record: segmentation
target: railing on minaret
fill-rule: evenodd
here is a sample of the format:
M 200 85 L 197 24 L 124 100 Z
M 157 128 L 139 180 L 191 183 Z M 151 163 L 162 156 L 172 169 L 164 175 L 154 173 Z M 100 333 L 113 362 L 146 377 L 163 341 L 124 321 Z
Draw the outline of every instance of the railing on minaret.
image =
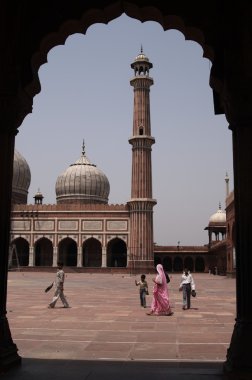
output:
M 154 266 L 153 237 L 153 208 L 156 203 L 156 199 L 152 199 L 152 173 L 151 156 L 152 146 L 156 141 L 151 135 L 150 106 L 150 87 L 153 83 L 153 79 L 149 75 L 149 71 L 153 66 L 141 48 L 141 52 L 134 61 L 131 66 L 134 71 L 134 76 L 130 83 L 134 90 L 133 134 L 129 141 L 132 146 L 132 168 L 131 191 L 131 198 L 128 204 L 130 212 L 130 239 L 129 250 L 130 252 L 128 266 L 138 272 L 140 271 L 153 270 Z

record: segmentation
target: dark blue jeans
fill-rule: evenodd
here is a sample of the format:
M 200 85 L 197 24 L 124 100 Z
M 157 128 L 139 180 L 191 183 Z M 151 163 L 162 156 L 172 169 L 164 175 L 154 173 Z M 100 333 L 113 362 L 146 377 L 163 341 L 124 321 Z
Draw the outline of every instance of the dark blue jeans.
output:
M 140 289 L 140 300 L 141 306 L 146 307 L 146 290 L 144 289 Z
M 187 306 L 188 310 L 190 307 L 191 291 L 191 284 L 183 284 L 183 306 Z

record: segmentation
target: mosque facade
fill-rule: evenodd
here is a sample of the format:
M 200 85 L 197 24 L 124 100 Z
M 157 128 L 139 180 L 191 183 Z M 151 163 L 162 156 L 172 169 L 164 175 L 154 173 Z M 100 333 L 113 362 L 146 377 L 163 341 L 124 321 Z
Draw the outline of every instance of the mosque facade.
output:
M 34 270 L 40 270 L 57 267 L 57 261 L 62 261 L 65 267 L 80 271 L 106 271 L 110 270 L 140 272 L 152 272 L 157 263 L 162 263 L 167 271 L 172 272 L 182 271 L 187 266 L 191 271 L 219 273 L 234 272 L 233 249 L 229 238 L 234 225 L 230 222 L 227 235 L 226 212 L 220 209 L 211 216 L 207 227 L 209 240 L 205 246 L 160 246 L 153 243 L 153 210 L 156 202 L 152 194 L 152 175 L 151 152 L 155 140 L 151 133 L 150 110 L 150 88 L 153 84 L 153 80 L 149 75 L 152 64 L 142 50 L 131 65 L 134 75 L 130 82 L 134 92 L 133 129 L 129 142 L 132 148 L 131 196 L 127 204 L 108 204 L 110 188 L 109 179 L 86 155 L 84 142 L 80 157 L 57 177 L 55 189 L 56 195 L 56 204 L 43 204 L 43 195 L 39 190 L 34 197 L 34 204 L 26 204 L 31 178 L 29 166 L 23 156 L 16 149 L 14 158 L 11 225 L 9 268 L 17 266 Z M 230 216 L 232 208 L 227 206 Z

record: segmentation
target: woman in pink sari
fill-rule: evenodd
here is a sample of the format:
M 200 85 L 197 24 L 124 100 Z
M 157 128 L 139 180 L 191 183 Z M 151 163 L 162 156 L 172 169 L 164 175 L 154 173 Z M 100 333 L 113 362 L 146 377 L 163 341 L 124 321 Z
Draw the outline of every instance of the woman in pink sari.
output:
M 156 268 L 158 273 L 154 279 L 153 280 L 154 284 L 153 293 L 153 298 L 151 306 L 151 311 L 146 315 L 171 315 L 174 313 L 171 311 L 171 307 L 170 305 L 167 284 L 166 277 L 163 268 L 162 264 L 158 264 Z

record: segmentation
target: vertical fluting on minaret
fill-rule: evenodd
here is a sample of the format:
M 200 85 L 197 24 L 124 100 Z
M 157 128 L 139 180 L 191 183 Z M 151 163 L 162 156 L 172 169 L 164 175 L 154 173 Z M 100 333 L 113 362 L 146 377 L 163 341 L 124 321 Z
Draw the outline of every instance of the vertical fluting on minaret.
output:
M 150 106 L 150 87 L 153 83 L 153 79 L 149 75 L 149 71 L 153 66 L 152 64 L 143 52 L 141 47 L 141 52 L 134 61 L 131 66 L 134 71 L 134 76 L 130 83 L 134 90 L 133 132 L 133 134 L 129 141 L 132 146 L 132 168 L 131 191 L 131 199 L 128 203 L 130 211 L 130 223 L 129 266 L 138 270 L 153 269 L 154 265 L 153 242 L 153 208 L 156 202 L 152 197 L 152 170 L 151 157 L 152 145 L 156 141 L 151 135 Z

